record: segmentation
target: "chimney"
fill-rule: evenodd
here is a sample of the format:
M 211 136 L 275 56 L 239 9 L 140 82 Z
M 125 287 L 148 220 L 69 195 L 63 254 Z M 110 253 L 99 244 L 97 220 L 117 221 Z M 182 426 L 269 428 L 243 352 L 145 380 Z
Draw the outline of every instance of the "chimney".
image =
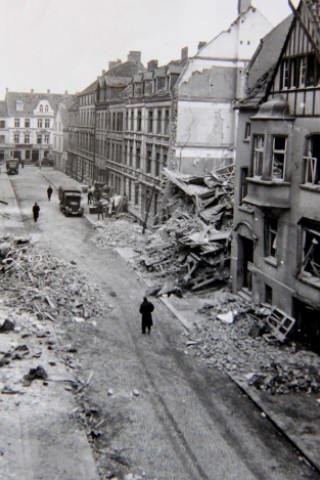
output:
M 6 93 L 8 93 L 9 92 L 9 88 L 7 87 L 6 89 Z
M 158 60 L 150 60 L 147 65 L 147 70 L 150 72 L 154 71 L 157 67 L 158 69 Z
M 200 41 L 198 44 L 198 50 L 199 50 L 207 44 L 208 43 L 204 41 Z
M 127 61 L 131 61 L 133 62 L 140 63 L 141 61 L 141 51 L 130 51 L 127 57 Z
M 50 89 L 47 89 L 47 94 L 50 94 Z
M 240 15 L 244 13 L 249 8 L 252 6 L 251 1 L 252 0 L 238 0 L 238 14 Z
M 31 89 L 31 93 L 33 94 L 34 93 L 34 89 Z
M 188 47 L 184 47 L 183 49 L 182 47 L 181 54 L 181 60 L 183 60 L 187 58 L 188 58 Z
M 121 64 L 123 62 L 119 59 L 115 60 L 117 61 L 109 61 L 108 64 L 108 69 L 114 68 L 115 67 Z
M 101 75 L 104 75 L 106 72 L 105 68 L 104 70 L 103 68 Z

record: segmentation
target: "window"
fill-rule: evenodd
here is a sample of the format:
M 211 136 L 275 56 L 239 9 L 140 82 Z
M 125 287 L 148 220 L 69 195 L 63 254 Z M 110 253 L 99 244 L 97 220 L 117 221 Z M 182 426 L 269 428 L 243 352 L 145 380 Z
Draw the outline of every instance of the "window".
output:
M 6 121 L 2 120 L 0 122 L 0 128 L 5 128 L 5 122 Z
M 43 112 L 43 105 L 40 105 L 40 109 L 39 107 L 40 112 Z
M 254 138 L 254 151 L 253 156 L 254 154 L 253 163 L 253 175 L 256 176 L 261 177 L 263 172 L 264 147 L 264 136 L 262 135 L 255 135 Z
M 302 223 L 303 227 L 302 236 L 303 234 L 302 260 L 301 273 L 306 273 L 308 276 L 315 277 L 319 280 L 320 278 L 320 223 L 305 219 Z
M 42 142 L 42 135 L 41 134 L 37 134 L 37 144 L 41 144 Z
M 320 135 L 313 135 L 307 139 L 307 154 L 304 158 L 305 164 L 305 175 L 304 182 L 305 184 L 319 186 L 320 184 Z
M 271 257 L 275 258 L 276 257 L 277 247 L 277 238 L 278 224 L 278 220 L 273 218 L 266 218 L 265 223 L 265 256 L 267 257 Z
M 24 124 L 25 128 L 30 128 L 30 119 L 28 118 L 26 118 Z
M 38 128 L 42 128 L 43 123 L 42 120 L 43 119 L 38 119 L 37 122 L 37 126 Z
M 45 119 L 45 128 L 50 128 L 50 119 Z
M 18 144 L 20 140 L 20 138 L 19 133 L 15 133 L 14 136 L 14 143 Z
M 131 121 L 130 130 L 133 131 L 134 129 L 134 111 L 132 108 L 131 113 Z
M 156 152 L 155 167 L 155 177 L 159 177 L 160 173 L 160 167 L 161 157 L 160 152 L 157 148 Z
M 166 167 L 167 165 L 168 154 L 166 149 L 164 149 L 163 152 L 163 167 Z
M 46 105 L 45 108 L 45 112 L 48 112 L 49 110 L 48 105 Z
M 44 143 L 49 144 L 50 139 L 50 135 L 49 134 L 45 134 L 44 137 Z
M 17 100 L 16 103 L 16 110 L 19 111 L 23 111 L 23 102 L 19 100 Z
M 244 140 L 249 140 L 251 135 L 251 124 L 250 122 L 246 122 L 245 127 Z
M 148 113 L 148 132 L 151 133 L 153 132 L 153 110 L 149 110 Z
M 152 147 L 150 144 L 148 147 L 147 145 L 146 162 L 146 173 L 151 173 L 152 163 Z
M 142 111 L 139 109 L 137 113 L 137 131 L 139 131 L 139 133 L 142 129 Z
M 164 128 L 164 134 L 167 135 L 169 131 L 170 116 L 170 112 L 167 108 L 165 111 Z
M 139 144 L 137 141 L 136 148 L 136 169 L 139 170 L 141 165 L 141 145 L 140 141 Z
M 5 136 L 4 135 L 0 135 L 0 144 L 4 144 L 5 142 Z
M 285 174 L 286 158 L 286 151 L 287 141 L 286 137 L 280 136 L 273 136 L 272 153 L 272 168 L 271 177 L 274 179 L 284 179 Z
M 157 134 L 161 134 L 161 121 L 162 113 L 161 109 L 158 109 L 157 112 Z
M 30 142 L 30 136 L 29 134 L 25 134 L 24 137 L 24 142 L 25 144 L 29 144 Z
M 137 206 L 139 203 L 139 184 L 135 184 L 135 188 L 134 201 L 135 206 Z
M 265 302 L 271 305 L 273 304 L 273 290 L 269 285 L 265 284 Z
M 17 129 L 17 126 L 19 129 L 20 125 L 20 119 L 19 118 L 15 118 L 14 121 L 14 125 Z
M 246 179 L 249 175 L 249 169 L 246 167 L 241 167 L 240 172 L 240 198 L 239 200 L 241 205 L 242 203 L 244 198 L 247 194 L 247 183 Z

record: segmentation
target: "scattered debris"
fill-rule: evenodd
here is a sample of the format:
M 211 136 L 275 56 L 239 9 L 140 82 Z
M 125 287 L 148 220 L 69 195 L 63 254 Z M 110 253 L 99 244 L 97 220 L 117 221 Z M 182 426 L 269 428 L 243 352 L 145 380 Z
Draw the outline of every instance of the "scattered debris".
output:
M 39 379 L 46 380 L 48 376 L 47 373 L 42 366 L 39 366 L 35 368 L 31 368 L 28 373 L 23 378 L 23 385 L 25 386 L 29 386 L 34 380 Z

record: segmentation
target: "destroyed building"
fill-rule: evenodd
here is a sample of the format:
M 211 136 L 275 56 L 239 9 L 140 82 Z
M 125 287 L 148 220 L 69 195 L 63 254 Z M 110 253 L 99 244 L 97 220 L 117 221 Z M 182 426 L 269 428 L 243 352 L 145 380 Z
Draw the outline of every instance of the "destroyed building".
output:
M 151 227 L 158 223 L 161 217 L 163 168 L 194 175 L 206 175 L 215 170 L 234 163 L 234 143 L 237 114 L 233 108 L 234 101 L 242 96 L 245 79 L 244 71 L 262 35 L 271 29 L 271 25 L 249 0 L 240 0 L 238 6 L 238 16 L 230 28 L 209 42 L 200 42 L 196 56 L 190 58 L 187 46 L 182 49 L 180 58 L 162 66 L 155 60 L 149 61 L 146 69 L 141 63 L 141 52 L 134 51 L 129 53 L 127 62 L 122 64 L 120 60 L 110 65 L 108 72 L 103 72 L 91 85 L 78 95 L 79 107 L 69 128 L 71 138 L 68 154 L 69 173 L 78 180 L 87 182 L 104 181 L 118 195 L 126 195 L 128 199 L 128 210 L 141 223 Z
M 239 104 L 239 122 L 236 165 L 232 275 L 233 291 L 239 293 L 255 303 L 264 302 L 277 306 L 286 315 L 296 320 L 292 335 L 319 351 L 320 333 L 320 226 L 319 202 L 320 196 L 320 73 L 319 63 L 320 23 L 320 1 L 302 0 L 296 9 L 291 3 L 293 14 L 288 32 L 282 44 L 278 42 L 286 28 L 286 21 L 279 27 L 274 36 L 268 36 L 251 65 L 251 70 L 256 76 L 258 67 L 268 60 L 269 51 L 278 52 L 278 60 L 274 67 L 266 71 L 251 88 L 246 99 Z

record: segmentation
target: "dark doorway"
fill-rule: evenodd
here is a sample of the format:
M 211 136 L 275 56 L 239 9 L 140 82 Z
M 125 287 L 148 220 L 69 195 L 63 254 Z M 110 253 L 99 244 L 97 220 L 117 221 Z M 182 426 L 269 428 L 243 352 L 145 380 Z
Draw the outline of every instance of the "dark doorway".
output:
M 252 288 L 252 274 L 249 268 L 249 264 L 253 262 L 253 241 L 244 237 L 239 236 L 239 240 L 238 263 L 239 267 L 238 271 L 239 283 L 239 287 L 247 290 L 251 292 Z

